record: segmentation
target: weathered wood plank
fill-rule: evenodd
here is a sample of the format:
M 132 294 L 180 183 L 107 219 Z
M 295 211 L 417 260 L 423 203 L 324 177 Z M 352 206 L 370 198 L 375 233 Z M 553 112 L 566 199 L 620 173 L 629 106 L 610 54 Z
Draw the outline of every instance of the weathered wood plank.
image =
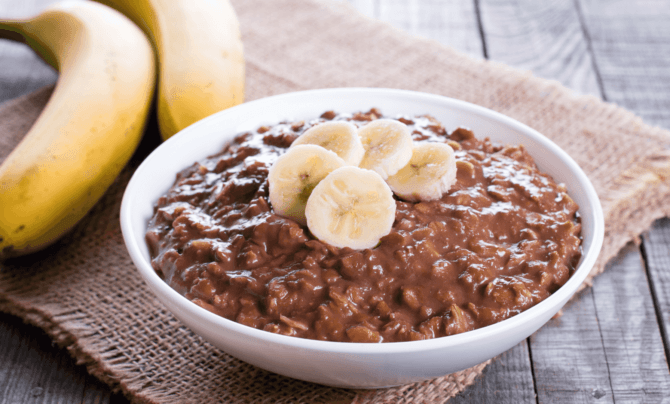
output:
M 615 400 L 617 402 L 670 402 L 670 376 L 653 301 L 650 291 L 642 257 L 636 247 L 630 245 L 609 267 L 598 279 L 593 288 L 593 295 Z M 670 261 L 666 254 L 665 263 Z
M 22 346 L 22 339 L 10 325 L 6 323 L 8 316 L 0 313 L 0 393 L 0 397 L 7 397 L 10 384 L 7 382 L 12 375 L 12 368 L 11 364 L 17 362 Z
M 547 1 L 525 0 L 479 0 L 479 5 L 482 23 L 489 59 L 503 62 L 515 67 L 532 71 L 535 76 L 557 80 L 566 86 L 579 92 L 601 96 L 587 42 L 584 35 L 577 11 L 572 0 L 555 0 Z
M 612 402 L 662 402 L 670 398 L 670 377 L 648 283 L 638 248 L 630 245 L 618 258 L 609 264 L 607 271 L 596 280 L 592 290 L 585 291 L 580 298 L 566 307 L 563 317 L 552 321 L 532 337 L 531 349 L 539 402 L 565 403 Z
M 537 332 L 531 336 L 531 353 L 538 396 L 538 403 L 614 403 L 606 354 L 603 346 L 598 318 L 596 313 L 592 288 L 585 291 L 565 307 L 563 316 L 552 320 Z
M 450 400 L 449 404 L 485 403 L 506 404 L 531 403 L 535 401 L 535 394 L 527 341 L 524 340 L 512 349 L 504 353 L 486 368 L 481 376 L 477 379 L 475 383 Z
M 578 4 L 593 51 L 596 65 L 599 72 L 605 98 L 633 111 L 649 122 L 670 129 L 670 46 L 670 3 L 663 1 L 641 0 L 631 1 L 619 1 L 579 0 Z M 670 320 L 670 303 L 668 271 L 670 244 L 670 223 L 666 219 L 656 223 L 647 235 L 643 235 L 643 246 L 656 314 L 664 344 L 662 351 L 655 347 L 655 356 L 645 361 L 641 372 L 646 373 L 653 368 L 658 368 L 661 375 L 667 375 L 667 365 L 670 343 L 668 336 Z M 667 389 L 667 380 L 656 381 Z M 649 348 L 645 348 L 643 354 L 649 354 Z
M 65 402 L 70 403 L 82 402 L 87 377 L 91 378 L 82 367 L 75 366 L 74 362 L 65 351 L 52 345 L 50 338 L 39 329 L 22 324 L 20 319 L 6 314 L 0 314 L 0 361 L 3 365 L 0 370 L 0 404 L 32 402 L 47 403 Z
M 130 402 L 120 393 L 110 393 L 110 390 L 108 386 L 90 376 L 89 375 L 84 390 L 84 395 L 81 401 L 82 404 L 127 404 Z
M 657 317 L 662 325 L 662 334 L 665 344 L 665 352 L 667 360 L 670 349 L 670 218 L 664 218 L 655 223 L 648 233 L 643 235 L 643 250 L 648 271 L 650 282 L 652 288 Z
M 57 73 L 43 61 L 26 45 L 6 40 L 0 40 L 0 103 L 30 92 L 46 85 L 54 83 L 57 78 Z M 26 1 L 6 2 L 0 3 L 0 18 L 24 18 L 32 16 L 53 0 L 27 0 Z
M 578 0 L 579 6 L 603 86 L 605 98 L 635 112 L 649 122 L 670 129 L 670 49 L 670 2 L 663 0 Z
M 379 19 L 415 35 L 434 40 L 444 45 L 449 46 L 476 58 L 482 58 L 484 54 L 477 18 L 474 1 L 452 0 L 379 0 Z

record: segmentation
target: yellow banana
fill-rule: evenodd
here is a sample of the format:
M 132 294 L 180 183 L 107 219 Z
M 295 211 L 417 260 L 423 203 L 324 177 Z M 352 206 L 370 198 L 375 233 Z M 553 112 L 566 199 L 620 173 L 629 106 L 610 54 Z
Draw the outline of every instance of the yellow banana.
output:
M 24 138 L 0 166 L 0 258 L 24 254 L 40 249 L 54 242 L 77 223 L 103 194 L 132 155 L 141 137 L 152 97 L 155 79 L 154 57 L 150 44 L 142 31 L 123 15 L 108 7 L 91 2 L 67 1 L 53 6 L 34 18 L 22 21 L 0 20 L 0 36 L 15 38 L 18 34 L 60 72 L 54 92 L 38 119 Z
M 159 72 L 157 108 L 159 128 L 164 140 L 193 123 L 216 112 L 244 102 L 244 59 L 239 27 L 236 15 L 228 0 L 96 0 L 122 12 L 142 28 L 152 41 L 156 51 Z

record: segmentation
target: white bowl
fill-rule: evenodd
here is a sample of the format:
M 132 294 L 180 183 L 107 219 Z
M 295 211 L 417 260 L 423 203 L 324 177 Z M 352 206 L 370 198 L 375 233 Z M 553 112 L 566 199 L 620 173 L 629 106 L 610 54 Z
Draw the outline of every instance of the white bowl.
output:
M 579 166 L 555 144 L 536 131 L 506 116 L 466 102 L 430 94 L 388 89 L 344 88 L 307 91 L 280 95 L 245 103 L 210 116 L 188 127 L 158 147 L 137 169 L 126 189 L 121 208 L 121 226 L 127 248 L 142 277 L 161 302 L 188 327 L 214 345 L 229 354 L 258 367 L 290 377 L 337 387 L 373 388 L 404 384 L 438 377 L 479 364 L 511 348 L 537 330 L 555 314 L 575 292 L 591 270 L 601 249 L 604 231 L 603 213 L 595 190 Z M 468 126 L 480 138 L 487 137 L 503 143 L 523 144 L 534 158 L 540 169 L 567 185 L 568 191 L 578 204 L 582 222 L 583 254 L 580 264 L 568 282 L 548 298 L 525 312 L 493 325 L 456 335 L 428 340 L 377 344 L 333 342 L 296 338 L 272 333 L 245 326 L 214 314 L 189 301 L 171 288 L 151 268 L 149 252 L 144 235 L 156 201 L 173 185 L 176 173 L 193 163 L 217 152 L 238 133 L 285 120 L 315 119 L 325 111 L 350 112 L 367 110 L 377 106 L 385 115 L 408 114 L 430 114 L 443 123 L 449 131 L 459 126 Z

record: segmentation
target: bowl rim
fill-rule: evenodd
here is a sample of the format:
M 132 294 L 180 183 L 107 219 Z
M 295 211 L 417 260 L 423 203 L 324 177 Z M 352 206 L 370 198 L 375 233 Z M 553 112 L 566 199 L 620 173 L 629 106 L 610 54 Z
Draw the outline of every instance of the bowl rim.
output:
M 450 347 L 477 342 L 518 327 L 549 310 L 563 299 L 568 300 L 584 281 L 594 265 L 601 249 L 604 237 L 604 219 L 601 205 L 593 185 L 578 164 L 564 151 L 548 138 L 526 125 L 512 118 L 487 108 L 464 101 L 439 95 L 407 90 L 384 88 L 347 87 L 339 88 L 315 89 L 281 94 L 250 101 L 213 114 L 187 127 L 157 147 L 137 168 L 124 192 L 120 212 L 121 228 L 125 244 L 137 269 L 154 294 L 162 301 L 161 297 L 172 301 L 190 313 L 223 331 L 228 329 L 247 338 L 268 343 L 298 348 L 304 350 L 350 354 L 381 354 L 408 353 Z M 246 326 L 213 313 L 195 304 L 177 292 L 161 279 L 143 255 L 139 245 L 146 241 L 137 239 L 132 230 L 131 212 L 134 205 L 133 191 L 141 189 L 140 176 L 151 165 L 158 150 L 168 148 L 179 139 L 187 136 L 212 120 L 225 121 L 226 116 L 250 109 L 262 111 L 264 105 L 317 95 L 334 96 L 353 93 L 366 93 L 372 95 L 392 95 L 410 98 L 415 102 L 419 99 L 439 103 L 446 107 L 459 109 L 495 120 L 531 138 L 556 155 L 576 176 L 590 206 L 580 206 L 580 210 L 587 209 L 592 213 L 594 226 L 590 249 L 584 252 L 576 270 L 567 282 L 547 298 L 527 310 L 494 324 L 459 334 L 425 340 L 397 342 L 365 343 L 326 341 L 286 336 Z M 169 174 L 175 176 L 179 169 Z

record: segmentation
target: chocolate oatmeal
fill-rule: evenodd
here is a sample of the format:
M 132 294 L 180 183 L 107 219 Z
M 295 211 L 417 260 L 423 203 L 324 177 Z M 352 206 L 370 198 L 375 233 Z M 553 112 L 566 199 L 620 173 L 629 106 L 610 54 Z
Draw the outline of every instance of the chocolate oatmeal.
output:
M 392 117 L 410 126 L 414 142 L 446 142 L 454 148 L 458 171 L 456 183 L 438 201 L 411 203 L 396 198 L 396 214 L 392 229 L 375 248 L 360 251 L 327 245 L 311 236 L 307 228 L 274 213 L 268 201 L 268 169 L 302 132 L 325 120 L 348 120 L 360 127 L 383 115 L 375 109 L 365 113 L 343 114 L 327 111 L 320 118 L 305 122 L 286 122 L 239 135 L 221 152 L 180 172 L 173 187 L 158 201 L 146 235 L 155 271 L 175 290 L 202 307 L 228 319 L 269 332 L 312 339 L 355 342 L 395 342 L 442 337 L 490 325 L 520 313 L 548 297 L 570 278 L 581 256 L 581 227 L 576 204 L 568 195 L 564 186 L 538 171 L 532 158 L 521 145 L 502 146 L 485 139 L 477 139 L 470 130 L 459 128 L 450 133 L 431 116 Z

